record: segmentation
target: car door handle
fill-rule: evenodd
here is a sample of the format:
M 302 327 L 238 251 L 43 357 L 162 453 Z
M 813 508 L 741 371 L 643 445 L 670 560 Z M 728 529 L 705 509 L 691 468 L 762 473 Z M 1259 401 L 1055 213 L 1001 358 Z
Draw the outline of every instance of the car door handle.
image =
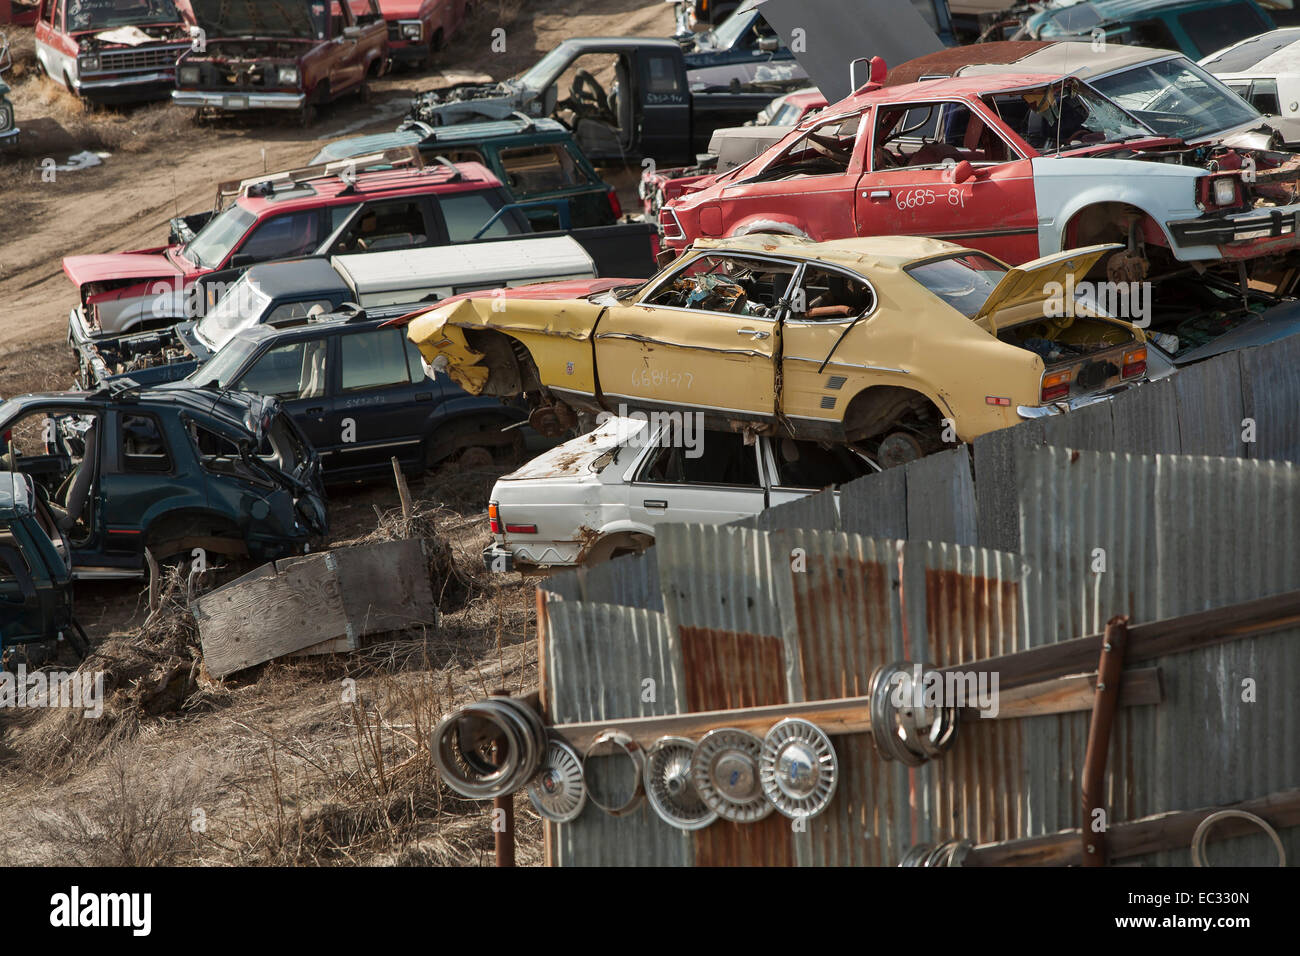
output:
M 415 401 L 428 401 L 432 399 L 432 392 L 420 392 L 415 395 Z
M 746 328 L 736 329 L 736 334 L 741 335 L 747 335 L 756 340 L 764 339 L 769 337 L 770 333 L 762 330 Z
M 643 501 L 643 507 L 650 509 L 666 510 L 668 506 L 667 500 L 648 499 Z
M 312 415 L 321 414 L 325 410 L 323 406 L 319 406 L 306 409 L 305 414 Z
M 892 191 L 888 189 L 878 189 L 863 193 L 863 198 L 870 198 L 874 199 L 883 198 L 888 198 L 892 195 Z

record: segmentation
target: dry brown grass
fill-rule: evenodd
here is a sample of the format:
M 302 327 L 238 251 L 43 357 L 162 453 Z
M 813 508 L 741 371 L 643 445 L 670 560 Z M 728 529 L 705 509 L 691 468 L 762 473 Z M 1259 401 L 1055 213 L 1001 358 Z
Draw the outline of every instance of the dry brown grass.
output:
M 479 865 L 492 862 L 491 807 L 457 797 L 439 780 L 429 752 L 430 733 L 445 711 L 501 687 L 520 694 L 536 684 L 532 587 L 514 576 L 489 575 L 481 569 L 482 520 L 417 500 L 411 519 L 383 511 L 370 541 L 414 532 L 435 542 L 435 559 L 461 591 L 454 600 L 446 598 L 439 630 L 390 637 L 349 656 L 273 661 L 236 680 L 206 682 L 199 670 L 197 631 L 185 608 L 183 583 L 174 573 L 164 580 L 162 609 L 131 636 L 101 644 L 83 666 L 106 673 L 105 712 L 99 721 L 61 710 L 17 714 L 0 750 L 0 824 L 12 835 L 0 863 L 130 865 Z M 541 822 L 524 795 L 516 796 L 518 860 L 527 866 L 541 861 Z

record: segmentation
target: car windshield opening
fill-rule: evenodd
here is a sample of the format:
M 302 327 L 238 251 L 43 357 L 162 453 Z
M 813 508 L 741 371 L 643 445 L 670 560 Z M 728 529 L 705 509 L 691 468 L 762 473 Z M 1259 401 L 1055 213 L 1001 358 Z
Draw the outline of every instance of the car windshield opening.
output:
M 256 342 L 238 340 L 231 342 L 208 361 L 189 375 L 186 380 L 199 387 L 213 387 L 224 389 L 231 386 L 236 376 L 256 347 Z
M 124 26 L 181 23 L 182 18 L 172 0 L 78 0 L 78 2 L 69 2 L 67 8 L 69 32 L 111 29 Z
M 1188 140 L 1203 138 L 1247 123 L 1262 122 L 1262 118 L 1256 110 L 1216 78 L 1190 61 L 1179 58 L 1143 65 L 1094 80 L 1092 86 L 1159 133 Z
M 1005 266 L 989 257 L 977 254 L 961 254 L 954 256 L 920 263 L 906 267 L 908 275 L 968 318 L 975 318 L 1008 270 Z
M 246 276 L 238 281 L 196 325 L 194 334 L 212 351 L 218 351 L 239 331 L 255 324 L 271 300 L 266 294 L 249 282 Z
M 995 110 L 1001 120 L 1029 145 L 1041 153 L 1052 153 L 1153 135 L 1153 131 L 1126 113 L 1117 105 L 1093 90 L 1074 81 L 1065 81 L 1032 89 L 986 96 L 984 102 Z
M 235 204 L 214 216 L 184 248 L 184 255 L 198 266 L 205 268 L 217 268 L 257 219 L 254 215 Z

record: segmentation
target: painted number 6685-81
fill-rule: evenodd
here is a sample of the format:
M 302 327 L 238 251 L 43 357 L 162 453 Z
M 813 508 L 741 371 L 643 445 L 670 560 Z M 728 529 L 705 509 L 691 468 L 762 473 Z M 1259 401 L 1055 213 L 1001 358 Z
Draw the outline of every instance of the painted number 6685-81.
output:
M 899 193 L 896 198 L 896 207 L 901 210 L 913 209 L 936 204 L 944 204 L 956 208 L 965 208 L 967 193 L 959 187 L 954 186 L 947 189 L 936 189 L 921 188 L 909 190 Z

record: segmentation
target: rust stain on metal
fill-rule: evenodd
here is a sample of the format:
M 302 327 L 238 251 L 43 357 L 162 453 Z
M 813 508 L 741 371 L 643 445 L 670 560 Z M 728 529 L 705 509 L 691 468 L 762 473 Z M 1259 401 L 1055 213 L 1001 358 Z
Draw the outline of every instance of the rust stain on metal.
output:
M 778 637 L 704 628 L 680 627 L 679 632 L 685 675 L 686 709 L 690 712 L 729 708 L 762 706 L 787 702 L 783 648 Z M 795 862 L 789 824 L 784 817 L 775 814 L 755 824 L 741 825 L 721 820 L 695 834 L 695 864 L 699 866 L 793 866 Z

